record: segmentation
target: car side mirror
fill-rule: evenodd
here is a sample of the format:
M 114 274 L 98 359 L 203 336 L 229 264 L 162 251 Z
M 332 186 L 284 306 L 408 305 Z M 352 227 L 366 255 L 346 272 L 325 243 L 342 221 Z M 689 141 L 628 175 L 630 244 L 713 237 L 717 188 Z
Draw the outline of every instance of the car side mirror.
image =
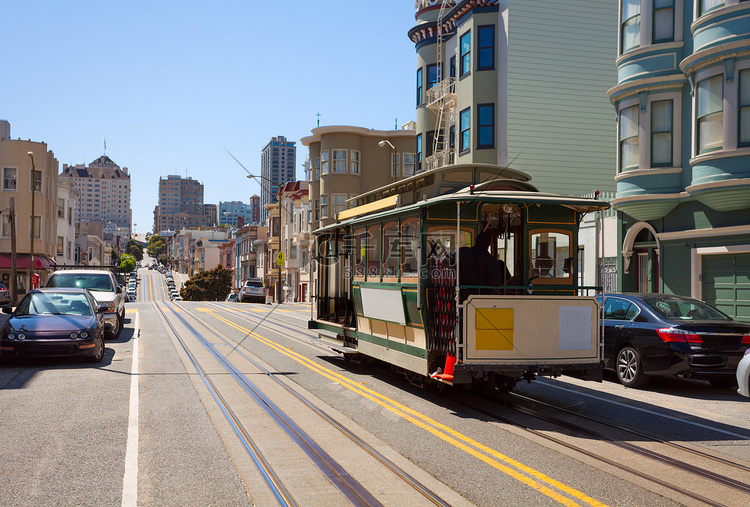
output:
M 12 314 L 13 310 L 12 306 L 8 305 L 4 305 L 6 306 L 2 306 L 2 313 L 8 314 Z

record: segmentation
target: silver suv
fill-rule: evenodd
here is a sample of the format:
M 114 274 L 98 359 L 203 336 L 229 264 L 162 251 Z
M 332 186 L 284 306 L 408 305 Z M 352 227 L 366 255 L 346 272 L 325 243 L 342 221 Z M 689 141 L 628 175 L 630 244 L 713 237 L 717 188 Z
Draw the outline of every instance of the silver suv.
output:
M 242 287 L 237 297 L 237 302 L 253 301 L 263 303 L 267 302 L 262 280 L 259 278 L 249 278 Z
M 105 326 L 105 332 L 112 338 L 118 338 L 122 331 L 125 313 L 124 294 L 115 277 L 111 271 L 103 269 L 72 269 L 68 270 L 60 270 L 53 272 L 45 287 L 59 287 L 84 288 L 89 290 L 99 304 L 107 305 L 107 310 L 104 314 Z

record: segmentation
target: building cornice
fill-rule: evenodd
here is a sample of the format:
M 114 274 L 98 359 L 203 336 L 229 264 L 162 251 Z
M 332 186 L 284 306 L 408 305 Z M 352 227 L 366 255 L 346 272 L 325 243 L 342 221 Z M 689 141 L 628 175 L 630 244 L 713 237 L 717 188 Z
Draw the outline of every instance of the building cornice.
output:
M 717 228 L 697 229 L 658 233 L 657 236 L 661 241 L 665 241 L 711 237 L 720 237 L 740 235 L 746 236 L 750 236 L 750 225 L 739 225 L 741 226 L 721 227 Z
M 361 127 L 351 126 L 327 126 L 315 128 L 311 130 L 312 135 L 300 139 L 301 145 L 308 146 L 312 143 L 321 141 L 321 137 L 326 134 L 333 134 L 337 133 L 354 134 L 362 136 L 384 138 L 388 139 L 398 137 L 416 137 L 417 131 L 408 129 L 384 130 L 374 130 Z
M 672 90 L 682 88 L 687 82 L 687 78 L 682 74 L 673 74 L 669 75 L 658 76 L 631 81 L 617 85 L 609 89 L 606 93 L 607 98 L 612 102 L 614 97 L 617 96 L 617 100 L 620 101 L 629 97 L 638 95 L 641 92 L 652 92 L 664 90 Z

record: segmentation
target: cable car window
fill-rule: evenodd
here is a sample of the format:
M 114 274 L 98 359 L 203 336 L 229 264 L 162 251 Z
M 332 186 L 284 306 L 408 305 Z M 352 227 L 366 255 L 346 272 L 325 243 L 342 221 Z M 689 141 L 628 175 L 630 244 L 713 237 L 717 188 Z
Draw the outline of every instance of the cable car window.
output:
M 376 225 L 368 227 L 367 270 L 367 278 L 369 282 L 372 278 L 375 281 L 379 281 L 381 269 L 380 262 L 381 240 L 380 225 Z
M 418 273 L 419 260 L 417 256 L 417 248 L 419 239 L 418 226 L 418 218 L 412 218 L 404 221 L 401 225 L 401 235 L 400 240 L 402 260 L 401 269 L 401 274 L 402 278 L 416 277 Z
M 399 230 L 397 222 L 389 222 L 383 226 L 382 261 L 383 276 L 389 278 L 397 278 L 399 274 L 398 272 L 400 263 Z
M 571 279 L 572 257 L 571 249 L 572 241 L 571 234 L 563 231 L 533 231 L 531 235 L 530 248 L 530 278 L 543 278 Z
M 439 260 L 443 258 L 447 253 L 456 251 L 457 247 L 469 246 L 473 246 L 473 230 L 466 228 L 461 230 L 460 241 L 456 240 L 456 227 L 434 227 L 429 230 L 427 243 L 428 253 L 428 257 L 435 258 Z
M 354 279 L 364 280 L 365 274 L 366 250 L 367 246 L 365 229 L 361 228 L 356 230 L 354 234 Z

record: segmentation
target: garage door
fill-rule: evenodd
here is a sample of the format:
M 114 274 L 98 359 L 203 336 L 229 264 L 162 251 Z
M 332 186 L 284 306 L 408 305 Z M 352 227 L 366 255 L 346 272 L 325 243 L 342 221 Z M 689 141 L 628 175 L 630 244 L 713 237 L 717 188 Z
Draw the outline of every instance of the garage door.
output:
M 711 255 L 704 255 L 702 259 L 703 265 L 703 299 L 717 307 L 725 313 L 741 321 L 750 323 L 750 252 L 741 254 Z

